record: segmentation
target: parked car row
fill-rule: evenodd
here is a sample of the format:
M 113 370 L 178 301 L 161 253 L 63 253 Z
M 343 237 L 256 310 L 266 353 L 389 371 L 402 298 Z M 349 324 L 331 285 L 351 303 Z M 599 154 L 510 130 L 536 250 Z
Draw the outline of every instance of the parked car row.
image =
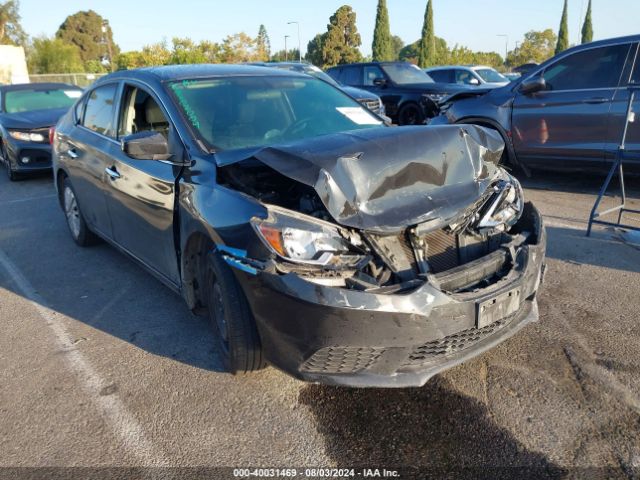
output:
M 499 132 L 505 144 L 505 161 L 530 168 L 577 169 L 605 169 L 617 150 L 627 118 L 627 110 L 630 94 L 629 85 L 640 83 L 640 63 L 638 49 L 640 35 L 593 42 L 571 48 L 535 67 L 520 79 L 502 88 L 462 92 L 447 99 L 441 107 L 439 116 L 430 121 L 430 125 L 459 124 L 472 124 L 483 125 Z M 627 156 L 633 169 L 640 159 L 640 124 L 634 114 L 630 120 L 626 143 Z M 640 112 L 640 99 L 635 102 L 632 112 Z

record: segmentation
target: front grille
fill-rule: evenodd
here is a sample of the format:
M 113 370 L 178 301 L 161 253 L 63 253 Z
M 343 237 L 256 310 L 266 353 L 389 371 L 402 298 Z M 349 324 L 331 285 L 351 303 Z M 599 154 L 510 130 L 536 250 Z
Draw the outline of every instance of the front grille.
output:
M 415 348 L 402 366 L 406 367 L 412 367 L 425 365 L 439 358 L 455 354 L 470 347 L 505 327 L 515 318 L 515 313 L 514 315 L 504 318 L 482 328 L 473 328 L 461 331 L 437 340 L 431 341 Z
M 378 100 L 364 99 L 359 100 L 359 101 L 363 106 L 377 114 L 380 113 L 380 104 Z
M 313 373 L 355 373 L 371 367 L 384 351 L 384 348 L 361 347 L 344 347 L 337 346 L 333 347 L 326 347 L 319 350 L 303 364 L 301 371 Z

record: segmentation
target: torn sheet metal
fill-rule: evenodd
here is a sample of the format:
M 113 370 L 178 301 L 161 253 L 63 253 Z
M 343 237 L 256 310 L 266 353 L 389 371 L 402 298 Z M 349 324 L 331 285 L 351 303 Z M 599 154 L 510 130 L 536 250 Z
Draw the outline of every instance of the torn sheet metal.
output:
M 497 132 L 474 125 L 445 125 L 428 127 L 376 128 L 327 135 L 282 145 L 216 153 L 216 160 L 219 167 L 254 158 L 286 176 L 314 188 L 332 217 L 344 226 L 381 232 L 391 232 L 430 220 L 453 218 L 479 198 L 498 173 L 497 165 L 505 145 Z

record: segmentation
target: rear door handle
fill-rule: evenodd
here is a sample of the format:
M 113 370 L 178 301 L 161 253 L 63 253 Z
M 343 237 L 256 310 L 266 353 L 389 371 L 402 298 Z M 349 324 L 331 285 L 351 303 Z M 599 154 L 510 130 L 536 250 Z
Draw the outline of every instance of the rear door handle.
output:
M 105 169 L 105 173 L 113 180 L 120 178 L 121 176 L 118 172 L 114 165 L 113 167 L 109 167 Z
M 609 99 L 608 98 L 600 97 L 594 97 L 592 98 L 583 100 L 583 103 L 592 104 L 600 104 L 609 101 Z
M 73 159 L 77 159 L 79 156 L 77 152 L 76 152 L 74 148 L 67 150 L 66 153 L 69 157 Z

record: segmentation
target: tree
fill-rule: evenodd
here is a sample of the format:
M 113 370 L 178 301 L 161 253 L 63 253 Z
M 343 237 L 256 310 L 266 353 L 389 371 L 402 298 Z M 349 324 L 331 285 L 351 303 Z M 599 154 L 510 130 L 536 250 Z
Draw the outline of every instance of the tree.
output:
M 336 65 L 357 62 L 362 59 L 362 55 L 358 48 L 361 44 L 361 38 L 356 26 L 356 14 L 349 5 L 344 5 L 337 10 L 331 17 L 327 29 L 326 36 L 323 40 L 322 50 L 323 56 L 323 67 L 331 67 Z
M 567 0 L 565 0 L 560 24 L 557 44 L 555 50 L 556 55 L 567 49 L 569 46 L 568 19 L 568 9 Z
M 591 0 L 589 0 L 587 11 L 581 33 L 582 33 L 581 43 L 583 44 L 591 42 L 593 39 L 592 14 L 592 5 Z
M 268 61 L 271 56 L 271 51 L 270 40 L 266 30 L 265 26 L 261 24 L 259 28 L 258 35 L 256 39 L 256 50 L 255 57 L 256 61 Z
M 30 72 L 36 74 L 59 73 L 72 73 L 83 72 L 83 65 L 78 47 L 74 45 L 68 44 L 61 40 L 54 38 L 41 37 L 33 39 L 33 44 L 28 59 L 28 68 Z
M 551 28 L 543 31 L 530 31 L 525 34 L 523 42 L 515 49 L 509 52 L 507 59 L 507 64 L 511 66 L 516 66 L 531 62 L 540 63 L 554 55 L 554 48 L 557 42 L 557 37 Z
M 312 40 L 308 42 L 306 55 L 305 60 L 321 68 L 324 68 L 323 51 L 323 47 L 326 36 L 326 32 L 325 34 L 317 34 Z
M 256 40 L 243 32 L 236 34 L 227 36 L 222 42 L 220 54 L 220 61 L 224 63 L 239 63 L 253 61 L 255 58 L 255 54 Z
M 421 48 L 422 40 L 417 40 L 417 41 L 404 47 L 400 50 L 398 58 L 402 61 L 406 61 L 415 64 L 419 64 L 419 59 Z M 437 36 L 433 39 L 435 44 L 433 61 L 431 65 L 447 64 L 449 56 L 449 49 L 445 40 Z
M 220 45 L 216 43 L 208 41 L 203 41 L 197 44 L 189 38 L 173 38 L 172 43 L 172 47 L 169 64 L 189 64 L 212 63 L 216 63 L 221 49 Z
M 102 62 L 107 57 L 111 62 L 116 58 L 119 52 L 119 47 L 113 42 L 113 34 L 111 28 L 103 18 L 93 10 L 81 11 L 67 17 L 56 33 L 56 37 L 69 44 L 74 44 L 79 48 L 82 61 L 86 64 L 87 62 L 94 61 Z M 106 31 L 102 32 L 104 24 Z M 114 59 L 109 58 L 110 53 Z M 109 50 L 109 44 L 111 47 L 111 53 Z
M 27 37 L 20 24 L 21 17 L 19 13 L 19 2 L 16 0 L 11 0 L 0 3 L 0 44 L 25 45 Z
M 390 30 L 388 8 L 387 10 L 386 0 L 379 0 L 378 2 L 376 20 L 372 48 L 372 57 L 373 61 L 389 61 L 394 60 L 394 46 Z
M 436 64 L 436 49 L 433 14 L 432 0 L 428 0 L 425 14 L 419 51 L 418 63 L 420 67 L 427 67 Z
M 391 37 L 392 49 L 393 53 L 392 60 L 398 60 L 401 52 L 405 45 L 403 40 L 398 36 L 393 36 Z
M 299 50 L 296 48 L 292 49 L 288 49 L 286 53 L 284 49 L 277 52 L 269 58 L 270 60 L 275 62 L 292 61 L 298 61 L 299 57 Z

